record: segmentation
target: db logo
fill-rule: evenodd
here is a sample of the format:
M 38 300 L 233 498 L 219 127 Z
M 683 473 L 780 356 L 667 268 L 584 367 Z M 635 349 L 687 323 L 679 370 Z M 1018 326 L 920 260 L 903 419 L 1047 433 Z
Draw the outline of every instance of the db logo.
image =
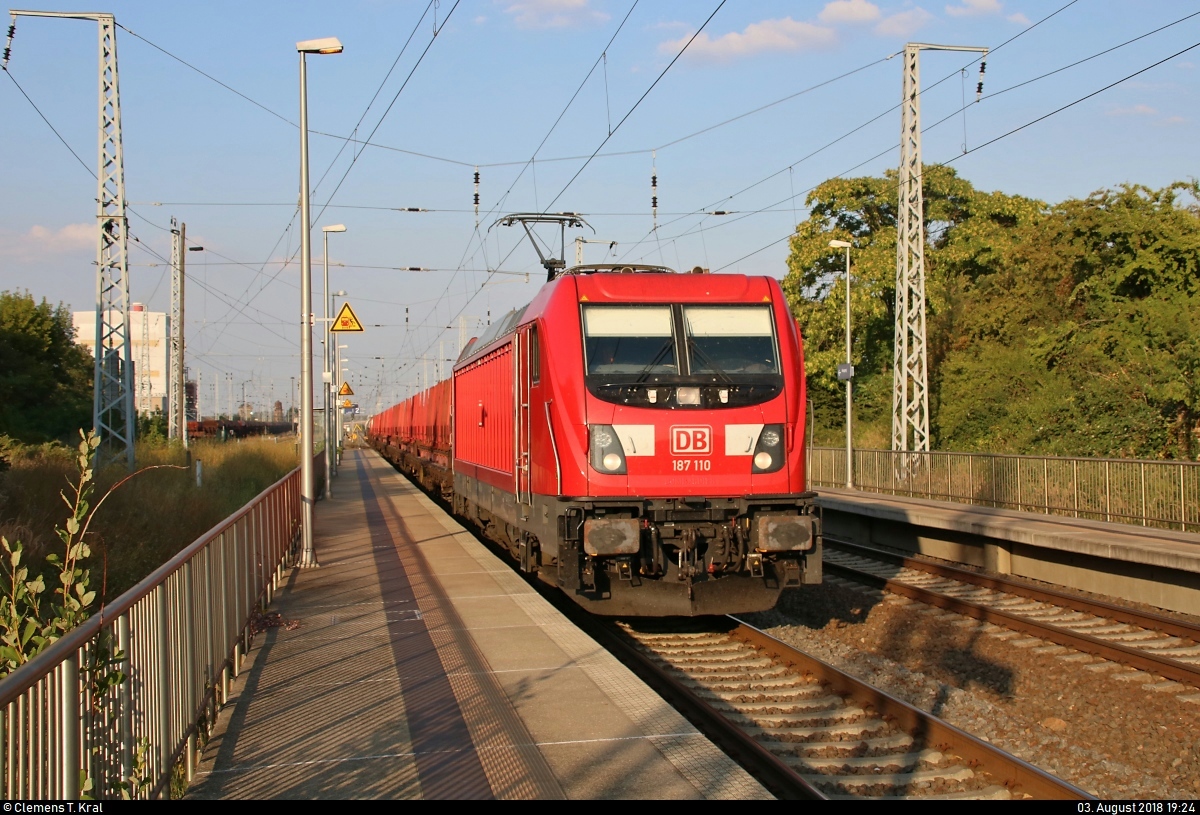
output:
M 710 426 L 673 426 L 670 430 L 670 446 L 672 454 L 707 455 L 711 453 L 711 441 L 712 431 Z

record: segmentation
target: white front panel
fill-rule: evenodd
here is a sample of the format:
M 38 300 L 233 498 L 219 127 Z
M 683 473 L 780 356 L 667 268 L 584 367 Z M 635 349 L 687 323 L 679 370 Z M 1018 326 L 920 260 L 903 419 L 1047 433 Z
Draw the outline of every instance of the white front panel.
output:
M 655 425 L 612 425 L 615 431 L 627 457 L 646 456 L 653 456 L 655 448 Z
M 763 429 L 764 424 L 731 424 L 725 426 L 725 456 L 748 456 L 752 455 L 754 448 Z

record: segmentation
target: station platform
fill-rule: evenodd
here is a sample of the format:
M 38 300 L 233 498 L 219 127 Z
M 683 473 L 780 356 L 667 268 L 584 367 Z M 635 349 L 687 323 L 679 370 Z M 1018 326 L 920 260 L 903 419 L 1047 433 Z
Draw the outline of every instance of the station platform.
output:
M 564 618 L 518 575 L 371 450 L 346 451 L 331 497 L 315 507 L 315 547 L 320 568 L 294 569 L 269 610 L 281 618 L 255 638 L 186 797 L 193 800 L 260 799 L 769 799 L 770 794 L 618 661 Z
M 1200 614 L 1200 534 L 1155 528 L 849 490 L 822 487 L 817 502 L 822 506 L 827 534 L 866 544 L 875 543 L 981 567 L 1004 574 L 1012 574 L 1194 615 Z

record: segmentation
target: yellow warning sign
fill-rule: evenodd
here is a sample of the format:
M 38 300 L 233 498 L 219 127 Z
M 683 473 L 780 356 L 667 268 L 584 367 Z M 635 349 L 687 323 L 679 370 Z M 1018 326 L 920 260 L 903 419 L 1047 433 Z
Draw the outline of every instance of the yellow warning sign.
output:
M 360 332 L 364 331 L 363 326 L 353 311 L 349 303 L 345 302 L 329 330 L 332 332 Z
M 353 407 L 353 405 L 349 399 L 343 401 L 342 407 L 345 408 L 349 408 Z
M 337 395 L 342 396 L 349 396 L 354 395 L 354 392 L 349 385 L 348 382 L 344 382 L 339 391 Z

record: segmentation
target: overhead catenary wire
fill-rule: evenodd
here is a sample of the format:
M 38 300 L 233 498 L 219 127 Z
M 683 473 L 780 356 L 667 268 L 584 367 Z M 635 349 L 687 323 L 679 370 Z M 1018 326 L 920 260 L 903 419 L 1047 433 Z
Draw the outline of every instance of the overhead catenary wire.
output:
M 1200 12 L 1194 12 L 1172 22 L 1083 58 L 1061 67 L 984 96 L 983 99 L 989 99 L 1049 77 L 1068 69 L 1085 63 L 1172 27 L 1180 24 L 1200 14 Z M 817 184 L 802 191 L 798 194 L 793 191 L 791 196 L 759 208 L 740 213 L 738 217 L 723 221 L 714 228 L 725 227 L 751 216 L 766 212 L 775 211 L 775 208 L 790 201 L 794 201 L 798 195 L 804 195 L 815 189 Z M 836 177 L 841 177 L 886 154 L 897 147 L 896 142 L 873 156 L 839 173 Z M 942 118 L 923 128 L 923 133 L 933 130 L 961 113 L 973 103 L 966 103 L 960 109 L 952 111 Z M 672 237 L 675 238 L 684 237 L 697 232 L 702 227 L 694 226 Z M 743 193 L 774 176 L 770 176 L 722 200 L 728 200 Z M 697 215 L 700 211 L 694 211 L 684 216 Z M 674 223 L 683 219 L 681 217 L 667 223 Z M 1013 38 L 1009 38 L 1003 45 L 1011 42 Z M 644 237 L 638 244 L 645 243 Z
M 555 197 L 546 207 L 544 211 L 549 211 L 592 161 L 607 142 L 641 104 L 686 51 L 691 44 L 707 26 L 724 5 L 727 0 L 721 0 L 699 28 L 691 36 L 679 51 L 616 125 Z M 482 285 L 473 296 L 466 301 L 452 319 L 457 318 L 482 289 Z M 427 352 L 437 340 L 433 339 L 422 353 Z
M 529 159 L 524 162 L 520 170 L 503 195 L 490 207 L 485 216 L 489 217 L 498 211 L 526 170 L 533 167 L 539 152 L 556 129 L 594 72 L 596 68 L 623 29 L 640 0 L 634 0 L 602 51 L 557 117 L 532 153 Z M 475 229 L 464 250 L 459 262 L 460 267 L 466 263 L 472 245 L 477 238 L 479 243 L 474 253 L 484 251 L 486 261 L 486 237 L 480 234 L 478 209 L 478 192 L 479 172 L 477 167 L 475 171 L 476 195 L 476 208 Z M 458 273 L 455 272 L 443 293 L 443 297 L 448 294 Z M 505 257 L 497 262 L 496 267 L 502 266 L 512 254 L 511 250 Z M 487 285 L 490 273 L 478 290 Z
M 701 216 L 718 206 L 754 189 L 818 155 L 834 145 L 894 112 L 899 108 L 898 103 L 847 132 L 824 144 L 782 169 L 763 177 L 731 194 L 658 226 L 667 226 L 689 217 Z M 983 98 L 989 98 L 1068 69 L 1181 23 L 1200 13 L 1195 12 L 1145 34 L 1024 82 L 1016 86 L 987 95 Z M 989 55 L 993 55 L 1019 38 L 1029 33 L 1077 3 L 1078 0 L 1069 1 L 1016 34 L 989 49 Z M 923 95 L 957 74 L 964 68 L 982 60 L 977 57 L 920 90 Z M 637 241 L 627 242 L 624 257 L 628 257 L 652 237 L 658 238 L 653 231 L 649 231 Z M 790 199 L 785 199 L 749 213 L 766 212 Z M 743 219 L 737 217 L 718 226 L 727 226 Z M 698 227 L 694 227 L 675 237 L 694 233 Z M 843 172 L 849 172 L 868 162 L 862 162 Z M 944 119 L 923 130 L 928 130 L 942 123 Z M 810 187 L 799 194 L 805 194 L 816 187 Z M 950 115 L 958 115 L 959 110 Z
M 795 199 L 794 186 L 793 188 L 793 196 L 789 199 L 785 199 L 783 200 L 788 201 L 794 205 Z M 464 269 L 463 271 L 467 272 L 471 272 L 473 273 L 479 271 L 479 272 L 484 271 L 477 269 Z M 272 260 L 265 263 L 286 263 L 286 261 L 277 261 Z M 768 209 L 759 208 L 761 209 L 755 210 L 753 212 L 772 211 Z M 344 206 L 335 203 L 333 204 L 328 204 L 327 206 L 335 207 L 340 206 Z M 709 220 L 708 226 L 711 230 L 715 225 Z M 464 210 L 438 210 L 440 211 L 455 212 L 455 211 L 460 212 Z M 548 161 L 552 159 L 544 159 L 539 157 L 538 161 Z M 789 165 L 789 174 L 790 176 L 793 168 Z M 360 144 L 368 144 L 371 142 L 357 142 Z M 1064 70 L 1067 68 L 1063 68 L 1057 70 Z M 994 95 L 996 94 L 989 94 L 989 97 Z M 723 226 L 726 222 L 722 222 Z M 484 265 L 490 266 L 490 264 L 486 264 Z M 284 281 L 288 282 L 290 286 L 290 281 Z M 488 270 L 490 274 L 490 267 Z M 1005 90 L 1011 90 L 1011 88 Z M 595 156 L 598 158 L 601 156 Z M 284 206 L 288 206 L 286 203 Z M 688 213 L 691 214 L 696 214 L 694 213 Z M 1033 81 L 1032 79 L 1028 81 Z M 1147 35 L 1142 35 L 1145 36 Z M 77 159 L 78 161 L 78 156 Z M 719 263 L 719 258 L 718 261 Z M 724 268 L 726 267 L 721 267 Z
M 438 32 L 436 29 L 434 34 L 424 50 L 410 71 L 400 88 L 393 97 L 387 108 L 376 123 L 371 133 L 368 137 L 368 141 L 374 134 L 387 116 L 397 100 L 404 90 L 431 47 L 437 36 Z M 340 188 L 357 162 L 358 157 L 361 153 L 352 158 L 350 165 L 342 176 L 334 190 L 330 194 L 327 199 L 325 204 L 316 215 L 315 218 L 319 219 L 324 212 L 332 198 Z M 272 255 L 275 249 L 279 244 L 288 234 L 296 218 L 300 214 L 298 205 L 293 212 L 292 216 L 279 239 L 276 242 L 275 247 L 272 248 Z M 459 4 L 460 0 L 456 0 L 455 4 L 447 15 L 443 24 L 447 21 Z M 247 300 L 247 305 L 255 299 L 266 287 L 260 287 L 259 292 Z M 286 263 L 268 282 L 273 281 L 287 267 Z M 414 28 L 414 32 L 424 18 L 424 13 Z M 249 293 L 251 283 L 243 293 L 242 297 Z M 219 333 L 213 341 L 214 343 L 221 338 Z M 368 105 L 368 111 L 375 98 L 374 96 L 370 105 Z M 295 254 L 289 259 L 294 261 Z M 329 166 L 331 169 L 334 162 L 331 162 Z M 365 111 L 362 118 L 365 118 L 366 113 Z M 407 48 L 407 41 L 404 47 Z M 300 251 L 297 249 L 296 255 Z M 325 174 L 321 175 L 323 179 Z M 426 13 L 429 11 L 427 7 Z M 376 96 L 379 94 L 377 90 Z M 327 168 L 326 174 L 329 172 Z M 397 61 L 400 60 L 398 56 Z M 241 298 L 238 299 L 240 303 Z M 402 55 L 404 49 L 401 52 Z
M 1200 47 L 1200 41 L 1136 71 L 1023 124 L 1011 129 L 943 162 L 929 166 L 937 167 L 946 166 L 965 156 L 970 155 L 1079 104 L 1167 62 Z M 791 238 L 793 234 L 788 234 L 713 271 L 721 271 L 783 241 Z M 929 170 L 923 170 L 921 176 Z

